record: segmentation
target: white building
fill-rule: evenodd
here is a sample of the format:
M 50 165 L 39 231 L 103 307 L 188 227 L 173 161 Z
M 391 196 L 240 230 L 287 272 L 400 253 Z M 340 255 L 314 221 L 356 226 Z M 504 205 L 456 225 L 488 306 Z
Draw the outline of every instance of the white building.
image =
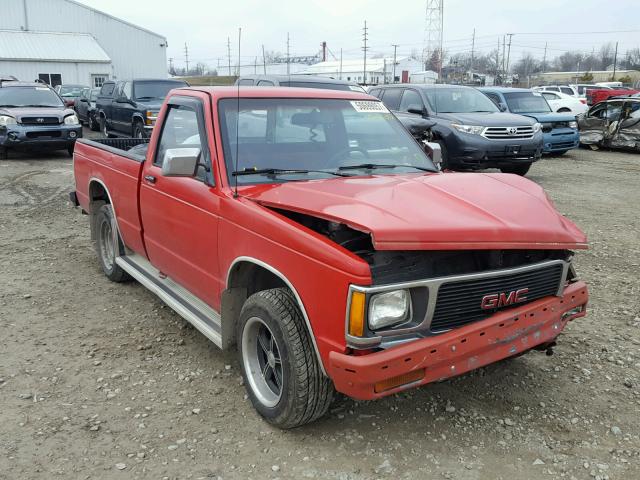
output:
M 152 77 L 167 78 L 166 38 L 162 36 L 71 0 L 2 0 L 0 20 L 0 73 L 15 76 L 20 80 L 31 81 L 40 78 L 54 86 L 60 83 L 99 86 L 107 79 Z
M 355 82 L 362 84 L 373 85 L 385 83 L 393 83 L 394 64 L 393 57 L 387 57 L 383 58 L 368 58 L 366 64 L 366 81 L 364 70 L 364 59 L 337 60 L 321 62 L 310 66 L 300 73 L 323 76 Z M 423 66 L 421 62 L 407 57 L 397 57 L 395 67 L 395 82 L 408 83 L 412 74 L 419 72 L 423 70 Z

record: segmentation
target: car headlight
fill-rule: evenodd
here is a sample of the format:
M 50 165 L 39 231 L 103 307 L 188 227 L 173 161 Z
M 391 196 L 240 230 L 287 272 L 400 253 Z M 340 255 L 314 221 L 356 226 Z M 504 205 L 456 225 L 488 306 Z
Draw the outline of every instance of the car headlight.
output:
M 534 133 L 536 133 L 540 131 L 542 127 L 543 126 L 539 123 L 537 122 L 533 125 L 533 129 Z
M 374 330 L 393 325 L 403 323 L 409 319 L 410 307 L 409 294 L 407 290 L 396 290 L 375 295 L 371 299 L 369 309 L 369 315 L 368 320 L 370 329 Z
M 485 128 L 484 126 L 474 126 L 464 125 L 452 123 L 451 126 L 455 129 L 461 132 L 470 134 L 481 135 Z
M 78 117 L 74 114 L 70 115 L 69 115 L 64 118 L 64 124 L 67 125 L 78 125 L 79 123 Z
M 0 115 L 0 127 L 5 127 L 9 125 L 13 125 L 18 123 L 14 117 L 4 115 Z
M 578 122 L 576 121 L 570 121 L 568 124 L 569 128 L 579 129 L 578 128 Z

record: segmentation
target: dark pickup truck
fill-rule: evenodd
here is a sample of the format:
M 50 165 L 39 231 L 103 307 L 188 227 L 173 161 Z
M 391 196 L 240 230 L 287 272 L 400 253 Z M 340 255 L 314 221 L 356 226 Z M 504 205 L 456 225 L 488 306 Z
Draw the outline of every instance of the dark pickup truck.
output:
M 96 107 L 100 129 L 106 137 L 125 137 L 148 138 L 155 124 L 157 116 L 165 97 L 171 89 L 189 86 L 183 80 L 157 79 L 137 79 L 135 80 L 113 81 L 105 82 L 97 98 Z

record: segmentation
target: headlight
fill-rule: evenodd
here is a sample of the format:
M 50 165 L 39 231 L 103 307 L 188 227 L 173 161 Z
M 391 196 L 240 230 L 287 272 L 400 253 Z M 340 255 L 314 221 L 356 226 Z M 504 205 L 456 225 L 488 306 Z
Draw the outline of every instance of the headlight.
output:
M 452 123 L 451 126 L 455 129 L 461 132 L 470 134 L 481 135 L 485 128 L 484 126 L 474 126 L 464 125 Z
M 2 115 L 0 115 L 0 127 L 5 127 L 9 125 L 17 124 L 17 122 L 15 118 L 10 116 Z
M 371 299 L 369 309 L 369 326 L 371 330 L 379 329 L 385 327 L 402 323 L 409 319 L 409 293 L 405 290 L 396 290 L 375 295 Z
M 147 125 L 154 125 L 154 124 L 157 119 L 157 117 L 159 112 L 153 111 L 146 111 L 145 116 L 146 116 L 145 123 Z
M 570 121 L 568 124 L 570 128 L 578 129 L 578 122 L 576 121 Z
M 78 125 L 79 123 L 78 117 L 74 114 L 70 115 L 69 115 L 64 118 L 64 124 L 67 125 Z
M 533 130 L 535 134 L 536 133 L 540 131 L 542 126 L 541 124 L 536 122 L 533 126 Z

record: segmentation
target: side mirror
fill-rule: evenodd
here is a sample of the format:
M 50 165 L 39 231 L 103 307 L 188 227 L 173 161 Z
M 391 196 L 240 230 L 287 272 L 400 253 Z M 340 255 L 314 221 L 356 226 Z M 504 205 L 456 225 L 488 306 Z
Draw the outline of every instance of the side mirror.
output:
M 165 151 L 162 168 L 162 175 L 167 177 L 178 176 L 192 177 L 196 175 L 196 171 L 199 164 L 199 160 L 201 152 L 200 148 L 173 148 Z
M 500 102 L 498 103 L 498 107 L 501 113 L 502 112 L 506 112 L 507 110 L 508 109 L 506 104 L 502 102 Z
M 412 104 L 408 106 L 407 111 L 409 113 L 423 116 L 427 116 L 427 114 L 426 109 L 419 105 L 416 104 Z

